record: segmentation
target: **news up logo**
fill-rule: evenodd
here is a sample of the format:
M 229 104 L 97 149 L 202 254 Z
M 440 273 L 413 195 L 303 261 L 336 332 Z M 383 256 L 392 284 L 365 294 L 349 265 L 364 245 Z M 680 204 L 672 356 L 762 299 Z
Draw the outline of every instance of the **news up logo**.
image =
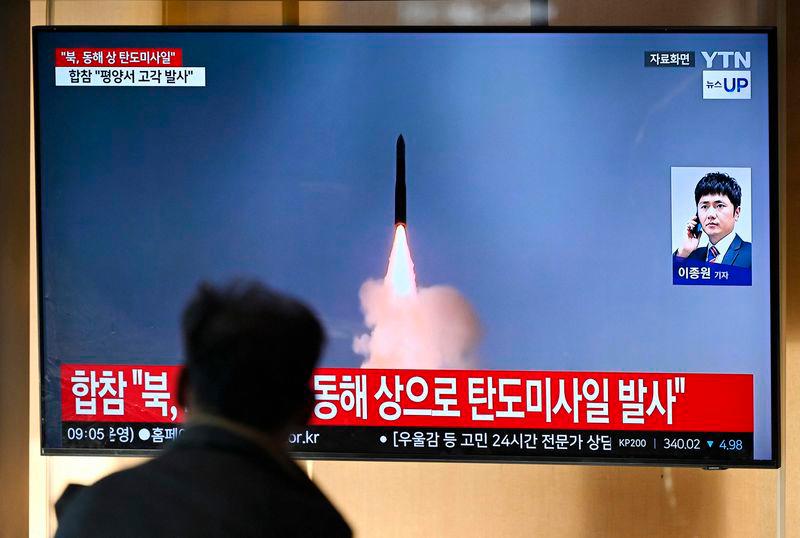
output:
M 700 51 L 706 63 L 706 68 L 703 72 L 703 99 L 751 99 L 751 56 L 749 51 L 743 53 L 738 51 Z

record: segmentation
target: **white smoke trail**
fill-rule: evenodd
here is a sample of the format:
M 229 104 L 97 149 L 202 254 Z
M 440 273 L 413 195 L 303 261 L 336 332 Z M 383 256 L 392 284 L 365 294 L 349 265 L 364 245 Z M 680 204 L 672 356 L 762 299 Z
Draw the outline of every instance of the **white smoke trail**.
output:
M 476 349 L 481 337 L 481 328 L 477 316 L 469 303 L 455 288 L 448 286 L 419 287 L 415 294 L 399 296 L 392 287 L 389 280 L 377 280 L 369 279 L 362 285 L 359 294 L 366 325 L 371 332 L 353 338 L 353 351 L 365 357 L 362 367 L 369 368 L 430 369 L 467 369 L 474 366 L 477 360 Z

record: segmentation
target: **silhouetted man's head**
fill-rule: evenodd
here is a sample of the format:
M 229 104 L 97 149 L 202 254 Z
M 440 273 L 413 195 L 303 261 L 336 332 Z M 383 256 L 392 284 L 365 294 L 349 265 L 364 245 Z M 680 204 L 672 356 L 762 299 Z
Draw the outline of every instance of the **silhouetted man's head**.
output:
M 255 282 L 238 282 L 222 288 L 203 283 L 183 313 L 183 333 L 186 359 L 185 372 L 179 396 L 183 404 L 189 403 L 196 410 L 217 415 L 266 431 L 278 431 L 298 419 L 305 419 L 313 401 L 309 382 L 312 371 L 320 356 L 325 337 L 321 324 L 309 308 L 295 300 L 272 291 Z

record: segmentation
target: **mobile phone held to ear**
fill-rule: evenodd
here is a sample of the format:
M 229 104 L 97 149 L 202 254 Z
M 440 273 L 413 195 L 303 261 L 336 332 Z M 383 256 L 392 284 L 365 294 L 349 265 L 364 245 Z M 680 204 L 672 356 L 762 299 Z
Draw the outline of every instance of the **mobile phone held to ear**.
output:
M 699 216 L 696 212 L 695 218 L 696 217 L 698 221 L 696 225 L 694 227 L 691 232 L 694 238 L 699 238 L 702 233 L 702 226 L 699 221 Z

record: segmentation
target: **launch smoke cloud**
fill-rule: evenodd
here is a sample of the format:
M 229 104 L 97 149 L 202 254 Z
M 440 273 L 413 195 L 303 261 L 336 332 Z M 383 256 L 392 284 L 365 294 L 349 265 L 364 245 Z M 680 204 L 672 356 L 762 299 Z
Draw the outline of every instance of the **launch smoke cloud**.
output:
M 371 279 L 362 284 L 359 295 L 369 333 L 358 336 L 353 340 L 353 350 L 365 358 L 362 367 L 377 368 L 457 369 L 474 367 L 477 361 L 477 348 L 481 335 L 480 323 L 471 305 L 454 287 L 446 286 L 420 287 L 414 295 L 400 297 L 396 295 L 388 281 Z

